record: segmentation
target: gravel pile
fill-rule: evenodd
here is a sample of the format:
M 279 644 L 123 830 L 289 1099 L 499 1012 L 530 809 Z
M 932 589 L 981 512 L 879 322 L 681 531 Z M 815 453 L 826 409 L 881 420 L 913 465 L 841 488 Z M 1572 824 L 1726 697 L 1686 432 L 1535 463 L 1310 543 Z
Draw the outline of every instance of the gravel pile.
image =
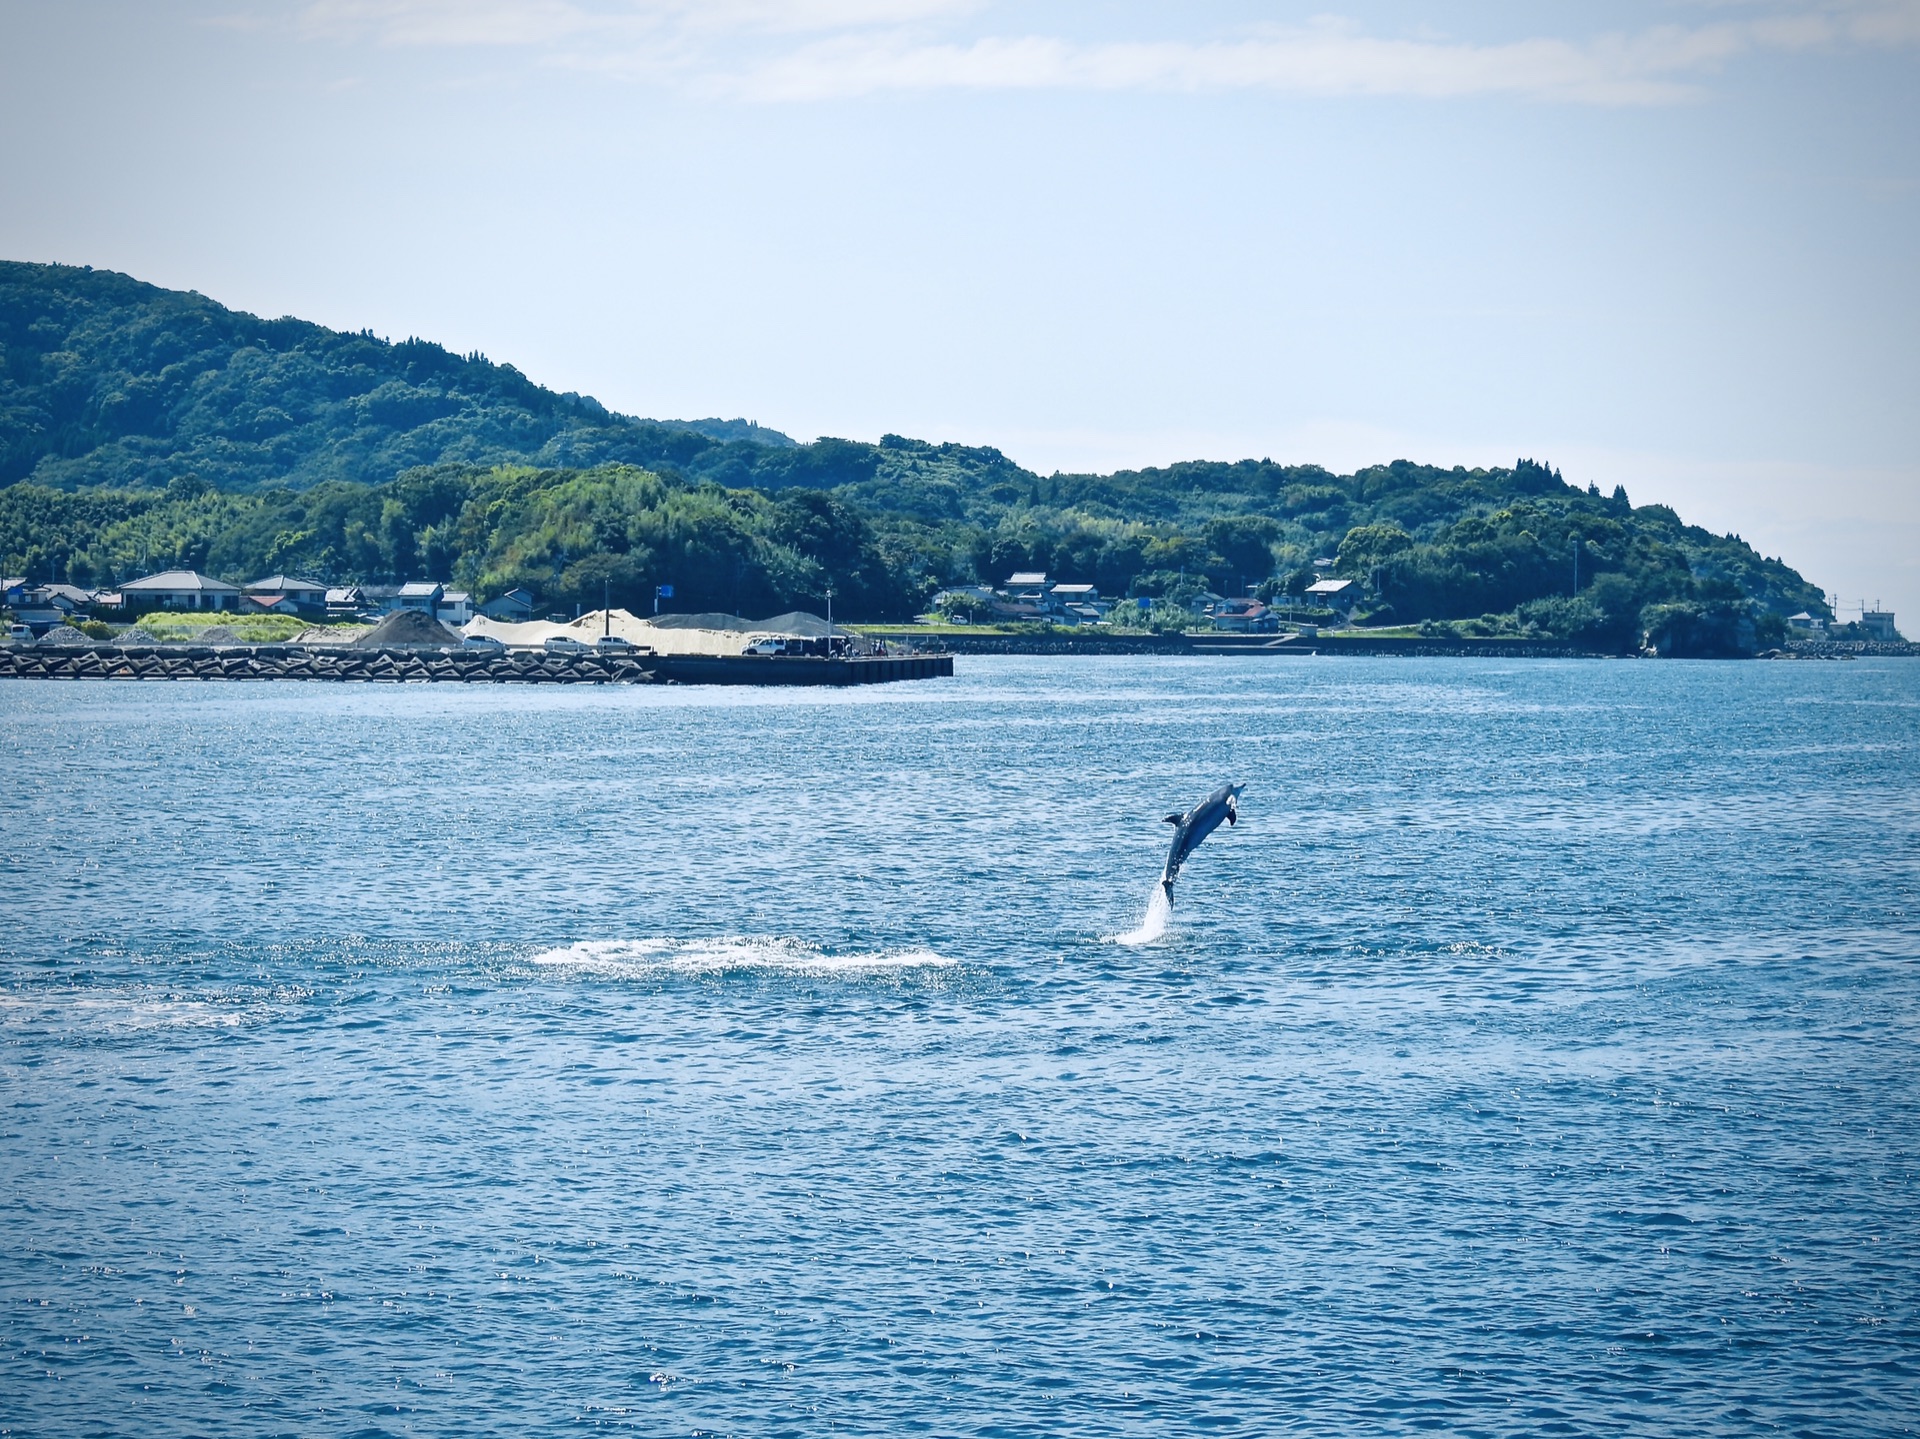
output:
M 442 647 L 459 646 L 462 637 L 430 616 L 416 610 L 400 610 L 386 616 L 369 632 L 354 639 L 351 643 L 356 646 L 371 648 L 402 646 L 425 646 Z

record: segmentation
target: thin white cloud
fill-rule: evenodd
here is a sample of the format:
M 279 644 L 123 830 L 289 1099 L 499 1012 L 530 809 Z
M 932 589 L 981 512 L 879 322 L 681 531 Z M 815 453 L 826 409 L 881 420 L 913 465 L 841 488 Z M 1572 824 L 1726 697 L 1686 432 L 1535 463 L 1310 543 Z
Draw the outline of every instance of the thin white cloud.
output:
M 392 46 L 553 46 L 584 38 L 613 42 L 706 36 L 803 34 L 910 25 L 964 14 L 977 8 L 977 0 L 628 0 L 596 4 L 572 0 L 312 0 L 297 12 L 296 26 L 309 38 L 373 41 Z
M 910 92 L 1039 90 L 1266 91 L 1308 96 L 1505 97 L 1595 105 L 1659 105 L 1693 97 L 1720 67 L 1746 54 L 1920 45 L 1920 0 L 1810 0 L 1772 7 L 1745 0 L 1702 0 L 1704 22 L 1574 39 L 1539 35 L 1497 43 L 1375 36 L 1349 21 L 1329 17 L 1298 27 L 1268 27 L 1219 39 L 1074 41 L 1047 35 L 951 35 L 954 24 L 983 9 L 980 0 L 410 0 L 313 0 L 298 12 L 297 29 L 309 38 L 421 47 L 513 47 L 537 52 L 543 62 L 633 78 L 671 78 L 704 92 L 766 102 L 802 102 Z

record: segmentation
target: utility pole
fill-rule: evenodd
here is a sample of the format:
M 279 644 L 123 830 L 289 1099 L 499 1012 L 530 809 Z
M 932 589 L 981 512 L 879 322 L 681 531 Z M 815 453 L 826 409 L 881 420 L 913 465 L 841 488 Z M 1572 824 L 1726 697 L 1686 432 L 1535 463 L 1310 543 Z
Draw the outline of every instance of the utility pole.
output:
M 1577 536 L 1572 539 L 1573 571 L 1573 595 L 1577 598 L 1579 582 L 1579 569 L 1580 541 Z
M 833 588 L 829 579 L 825 592 L 829 633 L 827 637 L 827 654 L 830 659 L 833 652 L 832 640 L 833 636 L 832 605 Z
M 610 577 L 603 577 L 603 635 L 610 635 Z

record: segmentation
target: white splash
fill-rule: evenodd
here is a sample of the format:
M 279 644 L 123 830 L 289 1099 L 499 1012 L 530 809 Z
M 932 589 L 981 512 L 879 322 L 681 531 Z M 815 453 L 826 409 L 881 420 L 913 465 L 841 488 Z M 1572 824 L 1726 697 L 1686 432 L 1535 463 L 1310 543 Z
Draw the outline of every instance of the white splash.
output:
M 924 947 L 830 953 L 803 941 L 786 937 L 738 936 L 707 939 L 650 938 L 584 941 L 534 954 L 531 963 L 607 978 L 635 979 L 669 975 L 705 975 L 736 971 L 760 971 L 805 974 L 849 975 L 946 966 L 954 962 Z
M 1112 942 L 1132 947 L 1143 946 L 1157 941 L 1165 934 L 1171 919 L 1171 901 L 1165 887 L 1156 881 L 1152 888 L 1145 912 L 1139 925 L 1135 930 L 1110 937 Z

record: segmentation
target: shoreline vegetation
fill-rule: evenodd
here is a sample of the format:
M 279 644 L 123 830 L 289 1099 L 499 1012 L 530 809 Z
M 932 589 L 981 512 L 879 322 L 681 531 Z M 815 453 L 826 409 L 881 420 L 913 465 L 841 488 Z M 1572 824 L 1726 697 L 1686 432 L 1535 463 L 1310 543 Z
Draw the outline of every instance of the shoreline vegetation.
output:
M 486 357 L 249 315 L 109 272 L 0 262 L 0 569 L 10 576 L 103 589 L 164 568 L 195 569 L 238 584 L 281 572 L 340 586 L 432 579 L 488 600 L 518 587 L 556 614 L 612 605 L 645 615 L 669 586 L 674 610 L 763 614 L 832 609 L 842 621 L 904 624 L 925 613 L 935 596 L 1032 570 L 1099 590 L 1112 643 L 1184 633 L 1209 595 L 1297 606 L 1316 579 L 1349 578 L 1360 599 L 1338 617 L 1386 645 L 1499 650 L 1737 657 L 1783 646 L 1794 614 L 1833 619 L 1822 592 L 1780 559 L 1683 521 L 1671 508 L 1568 482 L 1547 463 L 1469 469 L 1396 461 L 1343 474 L 1269 459 L 1190 463 L 1110 474 L 1036 474 L 994 449 L 886 436 L 876 444 L 829 438 L 804 444 L 746 421 L 648 421 L 616 414 L 588 397 L 556 394 Z M 984 627 L 919 626 L 913 637 L 975 648 L 989 639 Z M 1094 645 L 1021 631 L 993 643 Z

